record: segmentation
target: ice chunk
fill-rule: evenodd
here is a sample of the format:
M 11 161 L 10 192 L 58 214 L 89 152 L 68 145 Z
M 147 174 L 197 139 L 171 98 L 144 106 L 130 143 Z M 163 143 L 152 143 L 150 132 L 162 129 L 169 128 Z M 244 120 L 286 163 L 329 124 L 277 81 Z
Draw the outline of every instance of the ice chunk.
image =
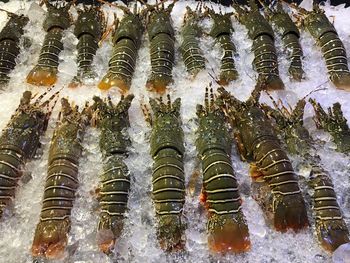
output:
M 346 243 L 340 246 L 334 251 L 332 259 L 333 261 L 333 263 L 350 263 L 350 243 Z
M 35 2 L 33 2 L 30 6 L 29 10 L 28 11 L 28 18 L 34 23 L 40 23 L 42 22 L 44 18 L 45 12 L 41 6 Z

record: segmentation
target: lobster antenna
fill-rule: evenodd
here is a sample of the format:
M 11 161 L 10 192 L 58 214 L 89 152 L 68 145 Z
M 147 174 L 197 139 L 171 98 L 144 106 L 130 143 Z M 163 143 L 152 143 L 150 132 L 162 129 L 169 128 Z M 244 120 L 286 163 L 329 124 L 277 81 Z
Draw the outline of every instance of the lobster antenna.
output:
M 16 14 L 11 12 L 1 8 L 0 7 L 0 11 L 6 12 L 9 16 L 19 16 Z
M 264 13 L 268 15 L 271 15 L 273 11 L 272 10 L 263 0 L 258 0 L 261 5 L 262 5 L 264 9 Z M 272 2 L 271 3 L 272 5 Z
M 210 108 L 212 108 L 213 110 L 214 106 L 214 96 L 213 89 L 210 84 Z
M 327 80 L 326 82 L 319 85 L 313 90 L 311 91 L 302 98 L 301 100 L 305 100 L 308 96 L 315 92 L 317 92 L 323 90 L 327 90 L 327 88 L 325 87 L 321 88 L 323 87 L 319 87 L 328 82 Z
M 206 87 L 205 90 L 205 97 L 204 101 L 205 105 L 205 109 L 208 110 L 209 108 L 208 92 L 208 87 Z
M 276 101 L 272 96 L 267 90 L 264 90 L 264 92 L 268 95 L 274 106 L 276 110 L 277 110 L 284 116 L 285 116 L 284 112 L 281 110 Z
M 301 14 L 305 14 L 304 15 L 308 13 L 309 12 L 305 9 L 299 6 L 294 3 L 289 3 L 284 0 L 279 0 L 286 4 L 291 8 L 301 13 Z
M 170 94 L 167 94 L 167 105 L 170 111 L 172 108 L 171 99 Z

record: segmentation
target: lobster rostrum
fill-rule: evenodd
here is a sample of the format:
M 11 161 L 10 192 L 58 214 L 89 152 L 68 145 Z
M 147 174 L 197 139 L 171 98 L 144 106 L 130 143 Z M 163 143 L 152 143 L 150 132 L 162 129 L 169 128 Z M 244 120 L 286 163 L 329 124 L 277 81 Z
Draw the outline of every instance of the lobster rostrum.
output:
M 350 90 L 350 72 L 348 66 L 346 51 L 342 42 L 339 37 L 335 28 L 318 4 L 314 2 L 312 11 L 308 11 L 303 8 L 290 4 L 291 7 L 299 12 L 299 19 L 302 20 L 302 25 L 307 29 L 321 49 L 327 68 L 329 78 L 338 89 Z
M 142 23 L 142 18 L 144 15 L 144 11 L 138 12 L 136 4 L 132 13 L 127 7 L 114 4 L 112 5 L 122 9 L 124 13 L 124 15 L 121 21 L 116 20 L 115 25 L 116 29 L 113 36 L 113 49 L 111 57 L 109 61 L 109 67 L 108 71 L 99 84 L 98 87 L 103 90 L 107 90 L 115 86 L 119 88 L 122 93 L 126 92 L 130 89 L 132 77 L 136 66 L 137 54 L 141 44 L 142 35 L 144 30 L 144 27 Z
M 82 152 L 82 148 L 81 144 L 84 136 L 85 129 L 89 122 L 91 115 L 91 108 L 86 105 L 82 111 L 79 111 L 78 106 L 72 106 L 66 98 L 61 99 L 62 106 L 58 122 L 54 131 L 49 150 L 48 167 L 41 212 L 40 219 L 35 231 L 32 247 L 32 257 L 39 258 L 56 259 L 62 257 L 67 243 L 67 236 L 69 232 L 71 223 L 70 218 L 71 211 L 75 198 L 75 194 L 79 184 L 78 177 L 78 173 L 79 159 Z
M 171 12 L 177 0 L 174 0 L 166 9 L 162 0 L 160 7 L 157 3 L 155 6 L 147 5 L 148 13 L 148 17 L 147 30 L 150 43 L 151 73 L 147 81 L 146 86 L 150 91 L 154 91 L 160 93 L 164 93 L 168 85 L 173 82 L 172 73 L 175 57 L 175 49 L 174 45 L 175 39 L 175 34 L 171 18 Z
M 235 64 L 234 57 L 236 53 L 236 48 L 234 44 L 231 39 L 231 35 L 234 30 L 233 28 L 231 19 L 232 13 L 228 13 L 224 14 L 220 11 L 219 13 L 215 13 L 213 9 L 206 8 L 206 14 L 210 16 L 213 20 L 213 25 L 209 34 L 219 43 L 224 53 L 221 59 L 221 63 L 220 74 L 219 78 L 218 83 L 222 85 L 228 85 L 232 81 L 238 79 L 238 73 L 236 69 Z
M 198 38 L 202 33 L 200 28 L 199 23 L 202 17 L 201 14 L 201 3 L 199 3 L 194 11 L 188 6 L 186 6 L 186 13 L 184 19 L 184 23 L 181 30 L 182 42 L 180 48 L 184 63 L 189 74 L 195 77 L 201 70 L 205 69 L 205 59 L 202 51 L 199 46 Z
M 106 21 L 104 15 L 99 6 L 89 6 L 83 5 L 83 9 L 78 9 L 78 17 L 75 23 L 74 34 L 79 40 L 77 45 L 78 57 L 77 55 L 78 71 L 77 76 L 74 77 L 70 86 L 71 87 L 75 87 L 81 83 L 82 83 L 84 79 L 91 79 L 96 77 L 96 75 L 92 68 L 93 59 L 99 46 L 98 44 L 101 39 L 106 27 Z
M 172 103 L 169 95 L 168 102 L 164 103 L 161 97 L 158 101 L 150 98 L 150 105 L 152 109 L 153 115 L 152 117 L 146 108 L 144 110 L 146 117 L 152 127 L 150 142 L 150 151 L 153 159 L 152 186 L 152 197 L 155 207 L 156 215 L 158 223 L 157 232 L 159 243 L 162 249 L 166 251 L 173 251 L 183 249 L 184 245 L 184 235 L 185 225 L 182 218 L 183 207 L 185 200 L 185 182 L 183 158 L 185 149 L 180 114 L 181 101 L 179 97 Z
M 36 151 L 40 145 L 40 139 L 46 130 L 49 118 L 55 102 L 50 107 L 50 102 L 57 98 L 58 92 L 51 96 L 48 100 L 41 102 L 46 93 L 44 93 L 35 100 L 30 91 L 25 91 L 23 94 L 18 107 L 0 136 L 0 219 L 3 215 L 4 209 L 9 205 L 14 197 L 18 182 L 22 174 L 25 163 L 35 156 Z
M 317 128 L 322 129 L 330 133 L 332 137 L 333 141 L 337 147 L 337 151 L 345 153 L 350 153 L 350 130 L 346 119 L 343 115 L 341 108 L 341 103 L 334 103 L 332 109 L 330 106 L 328 109 L 328 113 L 324 110 L 320 104 L 316 102 L 316 100 L 310 98 L 309 101 L 312 105 L 314 109 L 315 113 L 313 119 L 315 122 Z
M 262 86 L 269 90 L 276 90 L 283 89 L 284 85 L 279 75 L 278 64 L 274 39 L 275 38 L 273 30 L 271 26 L 268 22 L 260 13 L 258 7 L 255 2 L 255 0 L 249 0 L 250 10 L 235 3 L 233 5 L 236 12 L 236 17 L 240 23 L 242 23 L 247 28 L 249 37 L 253 42 L 252 49 L 255 57 L 253 61 L 253 65 L 258 74 L 258 83 Z
M 59 55 L 63 48 L 62 38 L 63 34 L 63 30 L 67 29 L 71 24 L 71 20 L 69 12 L 70 7 L 74 1 L 68 3 L 64 2 L 63 4 L 51 4 L 48 0 L 44 0 L 48 10 L 43 25 L 44 30 L 47 32 L 40 53 L 38 61 L 36 65 L 29 73 L 27 77 L 27 82 L 34 85 L 41 86 L 50 86 L 56 83 L 57 79 L 58 68 L 59 62 Z
M 265 210 L 267 218 L 272 220 L 276 230 L 283 232 L 290 228 L 296 231 L 308 226 L 308 221 L 305 203 L 298 184 L 298 179 L 294 172 L 292 165 L 287 155 L 281 146 L 271 122 L 267 117 L 262 109 L 258 101 L 260 96 L 259 84 L 250 97 L 246 102 L 239 101 L 222 88 L 219 88 L 220 97 L 224 103 L 224 108 L 229 119 L 232 125 L 236 130 L 235 137 L 237 141 L 237 145 L 242 159 L 251 162 L 251 175 L 256 182 L 262 181 L 267 184 L 270 197 L 262 203 L 258 200 Z
M 337 202 L 336 196 L 331 178 L 328 174 L 319 164 L 320 157 L 311 151 L 314 146 L 314 142 L 308 131 L 303 125 L 304 108 L 306 103 L 306 98 L 309 94 L 298 101 L 296 106 L 290 113 L 285 107 L 279 108 L 274 100 L 275 109 L 270 108 L 264 104 L 264 108 L 268 115 L 272 116 L 276 121 L 277 126 L 287 145 L 288 150 L 291 154 L 303 156 L 311 166 L 311 171 L 308 180 L 308 185 L 312 190 L 312 208 L 315 220 L 315 225 L 317 237 L 320 244 L 325 250 L 333 252 L 339 245 L 349 242 L 349 233 L 342 216 L 340 208 Z
M 94 97 L 95 102 L 93 107 L 97 110 L 97 126 L 101 131 L 99 144 L 103 159 L 103 170 L 100 176 L 100 182 L 99 201 L 101 209 L 100 216 L 100 220 L 98 226 L 98 245 L 103 252 L 109 254 L 113 248 L 117 238 L 121 235 L 125 213 L 127 209 L 127 204 L 130 187 L 130 178 L 129 171 L 124 161 L 128 154 L 128 148 L 131 144 L 127 131 L 129 124 L 128 110 L 134 97 L 132 94 L 125 97 L 122 96 L 118 104 L 114 105 L 111 100 L 105 101 L 98 97 Z
M 241 199 L 238 190 L 238 184 L 231 162 L 231 155 L 232 141 L 226 125 L 225 115 L 216 99 L 215 101 L 212 89 L 209 97 L 207 88 L 205 98 L 205 106 L 197 105 L 197 113 L 199 125 L 197 132 L 197 137 L 196 144 L 199 157 L 202 163 L 203 178 L 202 201 L 204 201 L 208 211 L 208 220 L 207 224 L 208 240 L 209 247 L 212 251 L 222 253 L 233 252 L 237 253 L 247 251 L 250 247 L 250 243 L 248 227 L 241 206 Z
M 272 24 L 276 30 L 278 35 L 282 38 L 283 45 L 286 52 L 290 61 L 290 65 L 288 70 L 290 78 L 297 81 L 301 81 L 304 77 L 304 72 L 302 66 L 302 61 L 301 59 L 303 55 L 302 49 L 300 43 L 299 44 L 300 33 L 297 27 L 290 17 L 283 9 L 281 2 L 277 2 L 274 8 L 270 8 L 264 1 L 260 0 L 258 1 L 263 5 L 264 9 L 265 16 Z
M 9 79 L 9 73 L 15 68 L 16 64 L 16 59 L 20 52 L 20 48 L 19 43 L 22 36 L 24 32 L 24 28 L 28 22 L 29 18 L 23 15 L 19 15 L 0 9 L 0 11 L 5 11 L 10 18 L 0 33 L 0 86 L 4 86 L 8 83 Z

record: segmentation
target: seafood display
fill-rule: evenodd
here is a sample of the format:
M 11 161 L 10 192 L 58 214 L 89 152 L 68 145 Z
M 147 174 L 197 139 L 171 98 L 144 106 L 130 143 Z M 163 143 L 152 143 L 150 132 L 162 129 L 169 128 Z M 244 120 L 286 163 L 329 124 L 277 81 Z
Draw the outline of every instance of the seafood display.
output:
M 201 12 L 202 12 L 201 3 L 199 3 L 194 11 L 188 5 L 186 8 L 187 10 L 184 19 L 184 23 L 181 30 L 182 42 L 180 48 L 181 54 L 185 65 L 187 70 L 190 75 L 195 76 L 202 70 L 205 69 L 205 59 L 202 51 L 199 46 L 199 42 L 198 37 L 201 35 L 202 31 L 199 25 L 199 23 L 202 17 Z
M 275 36 L 272 28 L 265 18 L 261 15 L 257 5 L 254 0 L 249 0 L 250 10 L 235 3 L 233 5 L 236 12 L 235 15 L 239 22 L 243 24 L 247 28 L 249 37 L 253 42 L 252 51 L 254 55 L 253 65 L 258 74 L 258 83 L 268 90 L 276 90 L 283 89 L 284 85 L 279 75 L 278 63 L 277 58 L 275 44 Z
M 122 97 L 118 104 L 114 105 L 111 100 L 105 101 L 98 97 L 94 97 L 95 103 L 93 107 L 97 110 L 97 126 L 101 131 L 99 146 L 103 156 L 103 171 L 101 175 L 99 194 L 99 203 L 101 208 L 100 219 L 98 226 L 98 244 L 101 250 L 106 253 L 110 253 L 114 246 L 116 240 L 121 234 L 125 212 L 127 208 L 127 203 L 130 187 L 130 178 L 129 171 L 124 161 L 128 154 L 128 147 L 131 143 L 126 131 L 129 126 L 128 110 L 133 99 L 133 95 L 128 95 L 126 98 Z
M 62 35 L 64 30 L 68 28 L 71 24 L 71 20 L 69 12 L 68 12 L 73 2 L 64 3 L 58 4 L 51 4 L 48 0 L 44 0 L 44 2 L 47 7 L 47 14 L 44 21 L 43 26 L 44 30 L 46 31 L 46 35 L 40 53 L 38 61 L 36 65 L 29 73 L 27 77 L 27 82 L 34 85 L 41 86 L 50 86 L 56 83 L 57 79 L 58 68 L 59 62 L 59 53 L 63 50 Z
M 149 12 L 148 17 L 147 30 L 150 43 L 151 73 L 146 84 L 148 90 L 160 93 L 164 93 L 168 85 L 173 82 L 172 71 L 175 59 L 175 49 L 174 45 L 175 39 L 175 34 L 170 15 L 176 1 L 175 0 L 165 8 L 163 1 L 160 7 L 156 4 L 155 6 L 147 6 L 148 12 Z
M 18 107 L 0 136 L 0 219 L 3 215 L 4 211 L 8 206 L 14 197 L 18 183 L 23 173 L 24 164 L 33 158 L 40 145 L 39 138 L 43 135 L 47 128 L 48 121 L 55 103 L 54 101 L 50 107 L 50 102 L 56 99 L 58 94 L 56 93 L 48 99 L 43 102 L 41 102 L 46 93 L 41 94 L 36 100 L 30 91 L 23 92 L 23 94 Z
M 235 66 L 234 56 L 236 53 L 236 48 L 234 44 L 231 39 L 231 35 L 233 31 L 233 28 L 231 20 L 232 13 L 228 13 L 224 14 L 220 13 L 215 13 L 212 9 L 207 8 L 206 12 L 214 21 L 213 25 L 211 29 L 210 34 L 220 45 L 223 51 L 223 55 L 221 59 L 220 77 L 218 83 L 222 85 L 228 85 L 232 81 L 238 79 L 238 73 Z
M 152 125 L 152 131 L 150 141 L 151 155 L 153 159 L 152 174 L 152 197 L 154 204 L 158 223 L 157 230 L 157 235 L 160 245 L 163 250 L 170 251 L 178 250 L 184 248 L 184 233 L 185 227 L 182 216 L 184 201 L 185 203 L 185 181 L 183 157 L 185 151 L 183 139 L 183 131 L 181 125 L 180 111 L 181 101 L 178 97 L 173 103 L 168 95 L 168 101 L 164 103 L 161 96 L 159 100 L 150 99 L 150 104 L 153 114 L 152 116 L 146 107 L 144 109 L 146 120 Z
M 264 1 L 260 0 L 258 1 L 264 6 L 264 10 L 265 16 L 268 20 L 276 29 L 277 34 L 279 34 L 282 39 L 282 42 L 286 53 L 287 53 L 290 64 L 288 71 L 290 78 L 297 81 L 301 81 L 304 77 L 304 72 L 302 66 L 302 60 L 303 54 L 302 49 L 299 42 L 300 33 L 297 27 L 286 12 L 283 9 L 281 2 L 277 2 L 273 8 L 270 8 Z
M 264 108 L 268 115 L 273 117 L 276 121 L 277 126 L 280 134 L 286 143 L 286 147 L 291 154 L 303 156 L 305 162 L 311 166 L 311 171 L 308 180 L 308 186 L 313 190 L 312 199 L 313 201 L 312 208 L 314 216 L 314 222 L 319 243 L 325 250 L 333 252 L 338 247 L 342 244 L 349 242 L 349 232 L 342 215 L 341 210 L 338 204 L 332 181 L 329 175 L 320 165 L 320 157 L 316 152 L 314 148 L 316 143 L 312 138 L 303 124 L 304 109 L 306 102 L 306 98 L 309 94 L 297 102 L 296 106 L 291 112 L 285 107 L 280 108 L 276 102 L 272 99 L 275 109 L 273 109 L 264 104 Z
M 5 11 L 8 15 L 10 19 L 8 21 L 1 31 L 0 34 L 0 87 L 4 86 L 8 83 L 10 78 L 8 75 L 13 70 L 16 65 L 16 59 L 20 52 L 20 40 L 24 32 L 23 28 L 25 27 L 29 20 L 26 16 L 13 13 L 0 9 L 0 11 Z
M 93 6 L 88 7 L 84 4 L 83 9 L 78 9 L 78 17 L 75 23 L 74 33 L 78 40 L 77 48 L 78 54 L 77 58 L 78 70 L 77 76 L 74 77 L 70 86 L 74 87 L 78 85 L 85 79 L 91 79 L 97 77 L 92 68 L 92 62 L 98 48 L 98 42 L 100 41 L 106 26 L 105 23 L 103 14 L 99 7 Z
M 296 231 L 300 230 L 308 226 L 308 219 L 304 200 L 299 187 L 298 180 L 291 163 L 285 152 L 282 148 L 271 123 L 267 118 L 258 101 L 260 96 L 259 84 L 250 97 L 246 102 L 242 102 L 235 98 L 222 88 L 219 89 L 220 97 L 224 103 L 225 110 L 232 124 L 236 129 L 235 137 L 237 141 L 238 149 L 242 159 L 251 162 L 251 175 L 256 182 L 262 181 L 268 185 L 272 196 L 266 200 L 257 200 L 265 210 L 267 219 L 272 221 L 276 230 L 284 232 L 288 229 L 292 229 Z
M 179 0 L 136 0 L 128 5 L 120 2 L 93 1 L 89 4 L 78 1 L 12 1 L 0 4 L 0 91 L 2 99 L 0 110 L 0 201 L 0 262 L 199 262 L 341 262 L 349 256 L 350 242 L 348 226 L 350 216 L 349 167 L 350 133 L 348 122 L 350 111 L 346 104 L 350 97 L 345 87 L 344 50 L 350 48 L 347 38 L 350 21 L 344 17 L 344 7 L 331 5 L 315 6 L 322 15 L 313 17 L 325 26 L 323 14 L 335 27 L 326 26 L 326 32 L 316 42 L 324 45 L 328 68 L 345 90 L 338 90 L 331 82 L 324 59 L 312 35 L 298 27 L 301 18 L 308 20 L 305 12 L 279 1 L 258 8 L 253 0 L 249 4 L 226 7 L 221 4 Z M 343 39 L 343 47 L 335 37 Z M 44 86 L 49 86 L 46 92 L 40 91 Z M 55 106 L 60 99 L 62 108 Z
M 312 11 L 307 11 L 306 9 L 293 5 L 289 5 L 298 11 L 299 20 L 302 20 L 302 24 L 309 32 L 315 40 L 318 46 L 320 47 L 328 70 L 329 78 L 337 88 L 341 89 L 350 90 L 350 74 L 346 52 L 343 43 L 339 37 L 337 32 L 333 24 L 329 20 L 322 9 L 319 7 L 318 3 L 314 2 Z
M 135 69 L 137 54 L 141 44 L 141 40 L 144 29 L 142 21 L 143 12 L 137 14 L 137 9 L 136 4 L 133 13 L 128 8 L 117 5 L 118 8 L 122 8 L 124 12 L 124 16 L 119 23 L 118 19 L 115 23 L 116 29 L 113 38 L 113 48 L 112 55 L 109 61 L 109 67 L 108 71 L 101 81 L 98 86 L 102 90 L 107 90 L 114 86 L 118 87 L 123 93 L 127 92 L 130 88 L 132 77 Z
M 91 109 L 86 105 L 82 111 L 79 111 L 78 107 L 70 104 L 66 98 L 61 99 L 62 107 L 60 113 L 60 118 L 55 129 L 50 146 L 48 162 L 48 167 L 41 212 L 40 219 L 35 231 L 32 247 L 32 257 L 39 258 L 57 259 L 62 257 L 66 246 L 71 223 L 70 216 L 74 201 L 76 191 L 79 185 L 78 174 L 79 159 L 82 153 L 82 149 L 81 145 L 85 129 L 89 121 Z
M 350 153 L 350 130 L 346 120 L 343 115 L 341 108 L 341 104 L 337 102 L 333 104 L 333 107 L 329 107 L 327 112 L 323 109 L 320 103 L 316 102 L 316 100 L 310 98 L 309 100 L 313 107 L 315 112 L 315 116 L 313 118 L 315 122 L 317 128 L 322 129 L 329 132 L 333 139 L 333 141 L 336 145 L 338 151 L 345 153 Z
M 249 250 L 250 244 L 248 227 L 241 206 L 242 201 L 238 191 L 238 183 L 231 164 L 231 154 L 232 142 L 225 121 L 225 116 L 217 100 L 215 100 L 212 89 L 209 97 L 207 88 L 205 99 L 205 106 L 197 105 L 197 113 L 199 125 L 197 132 L 198 135 L 196 143 L 198 154 L 202 164 L 203 178 L 202 200 L 205 204 L 208 210 L 208 220 L 207 227 L 209 248 L 213 251 L 222 253 L 231 252 L 243 252 Z

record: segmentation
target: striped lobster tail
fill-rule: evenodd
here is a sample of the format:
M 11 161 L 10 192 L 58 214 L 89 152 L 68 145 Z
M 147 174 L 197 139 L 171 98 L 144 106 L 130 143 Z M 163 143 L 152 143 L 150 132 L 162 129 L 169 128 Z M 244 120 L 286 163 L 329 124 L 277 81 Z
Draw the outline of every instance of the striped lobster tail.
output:
M 150 99 L 150 103 L 153 113 L 153 117 L 148 114 L 148 119 L 152 125 L 152 131 L 150 140 L 151 148 L 151 155 L 153 159 L 152 174 L 152 197 L 155 208 L 155 211 L 158 223 L 157 228 L 157 234 L 159 243 L 162 249 L 169 251 L 183 249 L 184 245 L 184 224 L 182 221 L 183 206 L 185 201 L 185 182 L 183 158 L 184 153 L 183 132 L 181 125 L 180 112 L 181 102 L 179 98 L 172 103 L 169 95 L 167 104 L 160 100 Z
M 45 93 L 39 95 L 35 102 L 32 101 L 33 97 L 31 91 L 25 91 L 22 97 L 19 105 L 8 124 L 2 131 L 0 138 L 0 218 L 2 217 L 5 210 L 15 196 L 15 192 L 26 162 L 34 156 L 40 144 L 39 140 L 46 130 L 51 111 L 48 107 L 52 100 L 57 99 L 58 93 L 55 94 L 45 101 L 41 103 L 42 98 L 47 94 Z
M 220 74 L 220 84 L 223 85 L 228 85 L 229 81 L 237 79 L 238 75 L 236 68 L 234 58 L 235 53 L 236 55 L 236 48 L 234 44 L 231 39 L 230 35 L 223 34 L 223 35 L 218 36 L 217 39 L 220 44 L 222 49 L 223 49 L 223 55 L 221 59 Z
M 16 65 L 16 58 L 19 54 L 20 53 L 20 49 L 17 43 L 11 39 L 5 39 L 0 42 L 0 84 L 5 85 L 3 84 L 7 84 L 10 79 L 9 74 L 15 67 Z
M 199 46 L 199 42 L 198 38 L 201 34 L 201 29 L 199 26 L 199 22 L 201 18 L 200 14 L 201 10 L 201 2 L 197 7 L 194 12 L 190 7 L 186 7 L 187 11 L 184 18 L 184 23 L 181 30 L 182 40 L 183 38 L 180 48 L 184 63 L 189 74 L 195 77 L 199 71 L 205 69 L 205 59 L 202 51 Z
M 159 33 L 151 39 L 150 45 L 151 67 L 151 75 L 148 81 L 153 82 L 153 89 L 157 92 L 163 92 L 168 84 L 172 82 L 172 71 L 174 63 L 175 55 L 174 57 L 175 50 L 173 37 L 168 34 L 163 33 Z M 151 84 L 148 86 L 151 88 Z
M 109 61 L 109 67 L 108 72 L 105 78 L 118 80 L 115 84 L 124 92 L 128 91 L 130 87 L 132 79 L 136 64 L 137 54 L 138 47 L 137 47 L 135 42 L 127 38 L 123 38 L 116 43 L 113 48 L 112 56 Z
M 25 162 L 24 161 L 25 157 L 26 157 L 22 150 L 14 145 L 7 145 L 1 144 L 0 147 L 0 218 L 2 217 L 4 210 L 9 204 L 15 195 L 15 193 L 19 179 L 21 175 L 21 168 L 24 167 Z
M 134 97 L 131 93 L 126 98 L 122 97 L 118 104 L 114 105 L 111 100 L 103 100 L 98 97 L 94 97 L 95 104 L 94 105 L 97 115 L 97 125 L 101 132 L 99 144 L 103 159 L 103 170 L 100 179 L 99 204 L 101 209 L 98 230 L 97 240 L 100 250 L 109 255 L 113 249 L 115 243 L 122 233 L 127 206 L 130 188 L 130 174 L 127 166 L 124 161 L 128 153 L 128 148 L 131 144 L 127 131 L 129 124 L 128 110 Z
M 272 210 L 274 217 L 274 225 L 277 231 L 285 231 L 287 227 L 296 230 L 308 225 L 307 213 L 306 212 L 304 200 L 299 187 L 297 178 L 295 174 L 291 163 L 285 152 L 281 147 L 276 137 L 267 136 L 263 136 L 254 143 L 253 151 L 256 162 L 257 171 L 262 174 L 264 180 L 269 186 L 271 190 L 273 199 Z
M 318 166 L 313 166 L 310 174 L 309 183 L 308 181 L 309 186 L 313 191 L 312 200 L 313 198 L 313 207 L 312 207 L 315 220 L 316 233 L 320 244 L 326 250 L 332 252 L 338 248 L 341 245 L 349 242 L 349 232 L 345 222 L 344 221 L 340 208 L 338 204 L 336 195 L 332 181 L 328 174 L 323 169 Z
M 43 1 L 47 7 L 47 14 L 43 23 L 43 29 L 47 32 L 44 41 L 42 48 L 40 52 L 39 59 L 36 65 L 29 73 L 27 77 L 27 82 L 34 85 L 41 86 L 50 86 L 56 83 L 57 79 L 58 68 L 59 62 L 59 55 L 63 48 L 64 47 L 62 42 L 63 30 L 67 29 L 71 24 L 71 18 L 69 13 L 69 9 L 73 2 L 67 2 L 63 4 L 59 3 L 52 4 L 48 1 Z
M 288 71 L 290 76 L 294 79 L 298 81 L 299 81 L 303 78 L 304 72 L 302 66 L 302 62 L 301 58 L 303 57 L 303 52 L 299 42 L 299 38 L 300 37 L 295 34 L 291 33 L 290 34 L 286 34 L 282 39 L 285 48 L 287 52 L 288 58 L 289 62 L 290 60 L 290 65 Z
M 19 16 L 15 14 L 6 11 L 10 18 L 0 33 L 0 85 L 6 85 L 10 79 L 8 75 L 15 68 L 16 64 L 16 59 L 20 52 L 20 48 L 19 45 L 20 39 L 24 32 L 23 28 L 25 27 L 29 20 L 28 17 L 22 16 L 24 15 Z
M 217 104 L 212 89 L 210 91 L 210 101 L 209 98 L 208 89 L 206 89 L 205 100 L 205 106 L 197 105 L 197 115 L 199 119 L 199 124 L 196 143 L 198 154 L 202 162 L 203 179 L 202 200 L 204 202 L 208 212 L 208 221 L 207 225 L 208 239 L 208 244 L 211 251 L 223 253 L 232 252 L 246 252 L 250 247 L 249 232 L 241 206 L 242 201 L 239 194 L 237 180 L 232 167 L 230 153 L 231 153 L 232 141 L 226 125 L 225 117 L 223 111 Z
M 254 56 L 253 64 L 259 76 L 258 79 L 260 83 L 264 83 L 269 84 L 269 89 L 275 89 L 275 84 L 278 90 L 280 86 L 280 80 L 278 66 L 276 51 L 273 38 L 266 34 L 264 34 L 257 37 L 253 40 L 253 44 L 252 49 L 254 53 L 255 57 Z
M 195 35 L 187 34 L 189 35 L 183 35 L 183 41 L 181 45 L 181 52 L 184 62 L 186 68 L 189 73 L 194 76 L 200 71 L 205 68 L 205 59 L 201 50 L 199 46 L 198 41 Z
M 77 46 L 78 54 L 77 63 L 78 61 L 78 76 L 82 76 L 83 78 L 87 77 L 88 78 L 94 78 L 95 76 L 94 72 L 92 70 L 92 63 L 97 50 L 99 46 L 98 45 L 98 40 L 93 36 L 89 34 L 83 34 L 79 39 Z
M 318 40 L 325 60 L 330 79 L 336 86 L 341 85 L 344 80 L 347 80 L 350 87 L 350 74 L 347 57 L 346 51 L 342 42 L 338 36 L 335 32 L 328 32 L 321 36 Z
M 62 111 L 61 109 L 62 118 L 56 127 L 51 141 L 49 153 L 48 170 L 44 192 L 42 208 L 39 222 L 36 228 L 32 248 L 32 253 L 33 257 L 43 257 L 53 259 L 61 258 L 68 240 L 67 236 L 69 232 L 71 223 L 70 216 L 74 201 L 76 192 L 79 185 L 78 174 L 79 159 L 82 152 L 81 144 L 88 118 L 88 109 L 86 106 L 83 111 L 79 112 L 78 107 L 72 107 L 66 99 L 62 99 Z

